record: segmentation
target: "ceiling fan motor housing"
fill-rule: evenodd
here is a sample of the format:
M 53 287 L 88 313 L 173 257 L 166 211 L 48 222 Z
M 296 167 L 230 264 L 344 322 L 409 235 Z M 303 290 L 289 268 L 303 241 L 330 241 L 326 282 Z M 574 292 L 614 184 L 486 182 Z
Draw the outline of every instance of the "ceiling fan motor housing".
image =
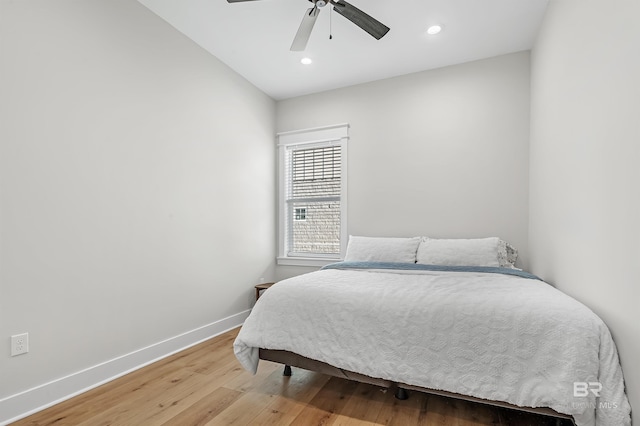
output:
M 323 7 L 327 5 L 327 1 L 323 0 L 316 0 L 315 3 L 316 7 Z

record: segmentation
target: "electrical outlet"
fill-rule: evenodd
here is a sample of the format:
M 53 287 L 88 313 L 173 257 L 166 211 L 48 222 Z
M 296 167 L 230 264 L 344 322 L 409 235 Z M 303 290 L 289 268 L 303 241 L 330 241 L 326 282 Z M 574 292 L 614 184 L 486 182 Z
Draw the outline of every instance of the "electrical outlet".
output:
M 27 333 L 20 334 L 11 336 L 11 356 L 15 356 L 29 352 L 29 337 Z

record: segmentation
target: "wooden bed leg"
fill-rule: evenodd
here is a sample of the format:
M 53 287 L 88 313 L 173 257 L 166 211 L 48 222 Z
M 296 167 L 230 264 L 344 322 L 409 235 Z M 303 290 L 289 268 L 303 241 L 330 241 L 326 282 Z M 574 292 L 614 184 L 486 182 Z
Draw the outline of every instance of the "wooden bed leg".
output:
M 283 376 L 291 376 L 292 374 L 291 366 L 287 365 L 284 366 Z
M 395 395 L 395 398 L 399 400 L 404 400 L 408 399 L 408 395 L 407 391 L 403 388 L 399 387 L 397 387 Z

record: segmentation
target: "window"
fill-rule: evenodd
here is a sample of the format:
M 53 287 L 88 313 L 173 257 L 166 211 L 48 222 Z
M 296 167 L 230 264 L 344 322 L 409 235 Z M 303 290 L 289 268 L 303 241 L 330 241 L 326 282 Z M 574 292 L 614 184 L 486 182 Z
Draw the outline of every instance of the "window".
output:
M 341 259 L 346 244 L 346 144 L 348 137 L 348 124 L 301 131 L 282 133 L 278 135 L 280 156 L 279 219 L 279 264 L 318 266 Z
M 294 221 L 305 221 L 306 219 L 306 208 L 295 208 L 294 211 Z

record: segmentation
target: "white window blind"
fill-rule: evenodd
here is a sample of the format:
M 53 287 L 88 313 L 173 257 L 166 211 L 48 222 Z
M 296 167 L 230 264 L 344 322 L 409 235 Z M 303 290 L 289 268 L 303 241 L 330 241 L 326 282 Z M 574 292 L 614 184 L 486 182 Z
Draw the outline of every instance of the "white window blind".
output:
M 279 135 L 280 147 L 280 193 L 280 261 L 284 259 L 298 259 L 294 264 L 299 264 L 300 259 L 339 259 L 342 253 L 346 231 L 344 220 L 346 208 L 346 182 L 344 157 L 346 153 L 347 126 L 337 126 L 343 132 L 336 132 L 336 127 L 316 129 Z M 318 140 L 324 136 L 327 140 Z

